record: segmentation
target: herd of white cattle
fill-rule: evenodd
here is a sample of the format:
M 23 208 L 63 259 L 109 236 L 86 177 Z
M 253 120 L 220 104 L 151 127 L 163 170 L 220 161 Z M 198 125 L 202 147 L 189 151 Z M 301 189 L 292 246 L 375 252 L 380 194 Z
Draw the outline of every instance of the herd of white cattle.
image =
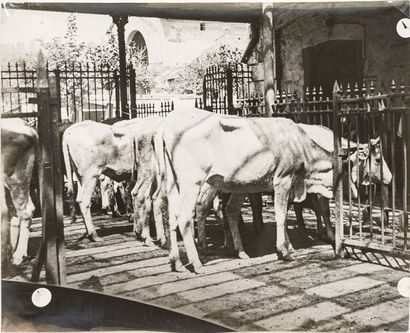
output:
M 276 228 L 276 249 L 280 259 L 291 260 L 292 246 L 287 236 L 286 219 L 289 204 L 293 203 L 296 214 L 301 217 L 303 206 L 313 208 L 318 218 L 318 228 L 322 228 L 320 220 L 324 219 L 327 236 L 333 243 L 334 237 L 330 219 L 329 200 L 333 195 L 333 132 L 324 126 L 297 124 L 290 120 L 282 118 L 245 118 L 217 114 L 193 108 L 174 111 L 164 118 L 154 116 L 142 119 L 124 120 L 110 125 L 89 121 L 73 124 L 66 129 L 62 137 L 62 148 L 67 180 L 68 193 L 73 195 L 74 177 L 78 183 L 77 200 L 83 217 L 87 236 L 94 241 L 103 241 L 94 227 L 90 210 L 92 195 L 98 180 L 103 175 L 115 181 L 134 180 L 136 185 L 132 188 L 134 231 L 139 230 L 147 245 L 152 244 L 149 225 L 150 215 L 154 215 L 157 238 L 162 245 L 169 244 L 169 258 L 173 270 L 184 270 L 190 264 L 194 272 L 200 272 L 202 265 L 196 248 L 205 248 L 205 219 L 218 194 L 228 193 L 223 208 L 229 226 L 234 248 L 239 258 L 247 259 L 238 226 L 242 205 L 246 195 L 254 196 L 262 192 L 273 192 Z M 2 212 L 2 249 L 4 259 L 10 252 L 13 264 L 20 264 L 26 255 L 30 224 L 34 208 L 30 196 L 30 181 L 38 151 L 38 138 L 35 131 L 19 119 L 2 119 L 1 124 L 2 181 L 8 191 L 15 210 L 16 217 L 9 219 L 13 214 Z M 369 144 L 358 144 L 342 140 L 343 149 L 351 148 L 344 164 L 350 164 L 350 178 L 343 182 L 348 185 L 353 197 L 357 196 L 357 186 L 369 183 L 369 175 L 376 182 L 389 185 L 392 178 L 389 168 L 380 153 L 380 141 L 375 139 Z M 189 263 L 181 263 L 177 240 L 177 228 L 182 236 Z M 194 230 L 194 217 L 198 227 L 198 241 L 196 245 Z M 7 216 L 5 224 L 3 216 Z

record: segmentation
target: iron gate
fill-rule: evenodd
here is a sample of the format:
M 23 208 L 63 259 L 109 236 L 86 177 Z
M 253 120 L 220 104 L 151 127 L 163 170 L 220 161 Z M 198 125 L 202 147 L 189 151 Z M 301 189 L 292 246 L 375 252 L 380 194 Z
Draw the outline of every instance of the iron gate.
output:
M 258 94 L 252 77 L 252 69 L 250 65 L 239 63 L 230 63 L 226 65 L 214 66 L 207 68 L 203 81 L 203 95 L 202 100 L 196 102 L 196 107 L 222 114 L 238 114 L 246 116 L 250 115 L 257 116 L 263 115 L 263 98 L 262 94 Z

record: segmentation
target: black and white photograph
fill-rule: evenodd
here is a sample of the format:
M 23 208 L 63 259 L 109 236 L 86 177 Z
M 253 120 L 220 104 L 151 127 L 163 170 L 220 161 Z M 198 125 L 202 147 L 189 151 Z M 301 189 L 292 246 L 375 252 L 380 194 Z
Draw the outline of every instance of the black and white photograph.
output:
M 238 332 L 260 331 L 281 332 L 409 332 L 410 297 L 410 1 L 325 1 L 209 2 L 86 2 L 4 1 L 1 5 L 0 201 L 1 213 L 1 332 L 85 331 Z

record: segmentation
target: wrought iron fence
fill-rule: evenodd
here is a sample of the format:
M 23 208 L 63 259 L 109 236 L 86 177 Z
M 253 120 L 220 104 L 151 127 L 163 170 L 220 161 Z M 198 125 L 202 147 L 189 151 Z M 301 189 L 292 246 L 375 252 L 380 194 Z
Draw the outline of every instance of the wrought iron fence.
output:
M 271 106 L 272 110 L 272 116 L 277 117 L 284 117 L 289 118 L 296 122 L 311 124 L 322 125 L 333 129 L 332 119 L 333 115 L 332 110 L 332 105 L 333 101 L 328 97 L 324 98 L 321 86 L 317 89 L 314 87 L 310 89 L 307 87 L 303 95 L 299 97 L 296 92 L 291 93 L 290 89 L 276 92 L 274 104 Z
M 93 64 L 91 65 L 87 64 L 84 66 L 80 63 L 73 63 L 69 64 L 65 63 L 64 65 L 55 69 L 54 72 L 60 83 L 61 117 L 74 122 L 85 120 L 93 120 L 98 121 L 115 116 L 119 109 L 119 99 L 118 72 L 107 66 Z
M 27 122 L 34 126 L 37 126 L 37 116 L 32 115 L 37 112 L 37 104 L 34 102 L 37 96 L 34 90 L 36 83 L 37 75 L 36 71 L 27 69 L 25 64 L 19 67 L 17 63 L 12 65 L 8 62 L 7 70 L 2 71 L 1 80 L 2 99 L 1 104 L 1 114 L 19 114 L 24 113 L 28 117 L 23 117 Z
M 151 116 L 156 115 L 164 117 L 168 115 L 170 112 L 174 110 L 174 105 L 173 101 L 161 101 L 163 102 L 155 103 L 149 103 L 137 104 L 134 108 L 130 108 L 131 114 L 131 118 L 143 118 Z
M 345 226 L 342 230 L 343 244 L 348 245 L 379 249 L 398 254 L 410 254 L 408 234 L 409 228 L 409 158 L 410 138 L 408 129 L 410 125 L 410 96 L 409 89 L 401 82 L 398 88 L 393 80 L 388 92 L 377 92 L 373 84 L 368 87 L 364 84 L 360 87 L 356 83 L 352 91 L 349 86 L 344 90 L 338 88 L 335 105 L 336 119 L 340 132 L 350 145 L 364 145 L 368 148 L 363 158 L 367 158 L 364 170 L 355 172 L 348 163 L 348 179 L 356 179 L 356 186 L 358 190 L 357 199 L 354 199 L 351 189 L 347 186 L 344 194 L 348 207 L 345 218 Z M 355 153 L 348 149 L 347 156 L 349 161 Z M 367 165 L 377 165 L 377 169 L 370 167 L 366 170 Z M 359 172 L 367 173 L 367 177 L 363 177 Z
M 245 101 L 249 101 L 254 97 L 256 97 L 254 83 L 252 79 L 252 71 L 250 65 L 239 63 L 231 63 L 221 66 L 213 66 L 207 69 L 203 81 L 203 91 L 202 104 L 201 108 L 218 113 L 225 114 L 236 114 L 241 102 L 245 106 Z M 252 104 L 249 102 L 248 106 Z
M 119 97 L 118 74 L 116 70 L 112 70 L 107 66 L 98 66 L 94 64 L 84 66 L 79 63 L 65 63 L 61 66 L 53 69 L 49 68 L 48 63 L 46 66 L 47 73 L 54 73 L 57 79 L 61 109 L 60 120 L 68 120 L 74 122 L 90 119 L 96 121 L 100 121 L 106 118 L 115 116 L 119 109 Z M 2 75 L 1 84 L 2 88 L 11 87 L 33 87 L 36 80 L 36 70 L 27 69 L 25 62 L 20 65 L 16 63 L 15 65 L 8 64 L 7 68 L 2 71 Z M 12 94 L 2 93 L 3 103 L 1 112 L 29 112 L 32 108 L 30 101 L 31 95 L 24 93 Z

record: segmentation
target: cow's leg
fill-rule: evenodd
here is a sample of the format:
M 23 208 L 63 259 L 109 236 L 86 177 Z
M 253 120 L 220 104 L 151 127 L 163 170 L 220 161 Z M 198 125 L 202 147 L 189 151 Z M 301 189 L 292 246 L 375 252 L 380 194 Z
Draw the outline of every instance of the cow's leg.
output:
M 7 203 L 6 202 L 5 189 L 3 185 L 0 185 L 0 200 L 1 222 L 1 271 L 2 277 L 6 277 L 12 258 L 12 251 L 13 251 L 10 240 L 10 227 L 9 220 Z M 1 169 L 0 172 L 4 172 Z
M 76 215 L 76 198 L 74 193 L 70 191 L 68 191 L 67 194 L 67 200 L 69 204 L 70 218 L 70 222 L 71 224 L 75 223 L 77 218 Z M 73 190 L 74 192 L 76 187 L 78 189 L 78 186 L 74 186 Z M 77 191 L 78 194 L 78 190 Z
M 19 265 L 27 255 L 28 244 L 29 236 L 29 229 L 31 222 L 32 216 L 35 209 L 29 194 L 29 187 L 19 184 L 11 187 L 10 193 L 12 201 L 17 213 L 18 219 L 19 228 L 13 227 L 12 225 L 13 232 L 16 232 L 18 229 L 17 243 L 13 238 L 13 241 L 15 248 L 13 255 L 12 264 Z M 17 236 L 14 233 L 13 237 L 14 238 Z
M 229 226 L 225 208 L 230 198 L 230 194 L 224 193 L 220 193 L 221 202 L 223 219 L 224 242 L 224 247 L 228 249 L 234 248 L 233 247 L 233 242 L 232 237 Z M 237 222 L 240 223 L 240 222 L 241 221 Z
M 185 193 L 181 193 L 181 197 L 179 213 L 177 216 L 178 227 L 182 235 L 188 258 L 190 266 L 191 264 L 195 273 L 199 273 L 202 267 L 195 244 L 193 230 L 193 213 L 194 213 L 200 188 L 198 187 L 193 187 L 188 191 L 183 192 Z
M 131 216 L 134 212 L 133 207 L 133 201 L 132 197 L 131 192 L 135 184 L 135 182 L 131 181 L 126 181 L 125 190 L 125 196 L 126 208 L 127 214 L 131 214 Z
M 288 202 L 289 196 L 289 192 L 292 184 L 292 180 L 288 177 L 286 178 L 282 178 L 275 186 L 274 197 L 275 219 L 276 221 L 277 239 L 276 245 L 278 253 L 278 258 L 284 260 L 288 261 L 293 259 L 290 254 L 293 250 L 286 233 L 286 219 Z
M 134 200 L 134 231 L 137 235 L 140 234 L 140 236 L 146 246 L 155 246 L 150 234 L 149 220 L 152 209 L 152 200 L 150 194 L 150 189 L 146 187 L 149 185 L 145 182 L 141 183 L 137 183 L 132 191 L 132 193 Z
M 162 199 L 158 195 L 154 195 L 152 199 L 152 203 L 154 216 L 157 238 L 160 242 L 161 247 L 167 247 L 167 238 L 165 234 L 164 224 L 163 207 L 164 203 Z
M 91 212 L 90 208 L 92 196 L 97 182 L 97 177 L 92 176 L 90 177 L 85 177 L 82 179 L 81 190 L 79 189 L 78 197 L 77 198 L 84 221 L 86 229 L 86 236 L 92 241 L 102 241 L 102 238 L 98 236 L 92 221 Z
M 264 228 L 263 220 L 262 215 L 262 193 L 252 193 L 248 194 L 252 211 L 253 219 L 253 224 L 254 230 L 256 233 L 260 233 Z
M 155 247 L 155 245 L 150 232 L 150 220 L 152 216 L 152 208 L 153 204 L 151 198 L 147 198 L 145 202 L 145 205 L 147 205 L 146 210 L 146 218 L 143 222 L 141 237 L 144 241 L 144 245 L 150 247 Z
M 223 221 L 222 209 L 222 205 L 221 205 L 219 196 L 218 195 L 214 197 L 213 204 L 213 208 L 215 216 L 215 218 L 218 224 L 221 221 Z
M 240 216 L 241 210 L 242 205 L 245 197 L 246 196 L 242 194 L 233 193 L 230 197 L 227 204 L 225 209 L 229 225 L 232 235 L 233 240 L 234 248 L 238 253 L 238 257 L 242 259 L 248 259 L 249 257 L 244 250 L 241 237 L 238 226 L 238 220 Z
M 325 223 L 326 233 L 326 237 L 327 239 L 331 244 L 334 250 L 335 248 L 335 234 L 334 234 L 330 219 L 329 199 L 323 197 L 318 195 L 318 201 L 321 213 L 323 217 Z
M 327 235 L 326 225 L 325 223 L 325 228 L 323 228 L 322 219 L 322 214 L 323 210 L 321 208 L 319 209 L 320 206 L 314 209 L 317 221 L 317 232 L 319 236 L 319 238 L 321 238 L 325 235 Z M 329 222 L 330 220 L 330 214 L 329 216 Z
M 113 203 L 113 209 L 112 207 L 113 214 L 113 218 L 114 216 L 118 217 L 123 215 L 120 210 L 120 207 L 119 200 L 123 200 L 124 196 L 125 198 L 124 189 L 121 182 L 117 182 L 113 181 L 113 199 L 112 197 Z M 124 203 L 126 202 L 124 201 L 123 201 Z
M 295 213 L 296 217 L 296 223 L 299 229 L 305 231 L 306 231 L 306 228 L 303 216 L 303 205 L 300 203 L 293 203 Z
M 18 217 L 17 216 L 13 216 L 10 220 L 10 242 L 13 253 L 17 247 L 18 239 L 19 239 L 20 227 L 20 222 Z
M 322 209 L 322 205 L 327 204 L 325 202 L 321 203 L 321 200 L 325 198 L 319 198 L 319 195 L 313 194 L 308 194 L 308 196 L 306 200 L 305 200 L 308 204 L 310 209 L 313 209 L 314 212 L 316 217 L 317 227 L 317 233 L 320 239 L 326 239 L 327 237 L 326 231 L 323 227 L 322 220 L 322 215 L 326 213 L 326 209 Z M 330 212 L 329 214 L 329 222 L 330 220 Z
M 179 195 L 175 189 L 171 189 L 173 190 L 169 191 L 167 196 L 168 202 L 168 216 L 170 235 L 170 247 L 169 258 L 171 266 L 172 271 L 184 271 L 186 270 L 181 261 L 178 247 L 177 234 L 177 226 L 178 228 L 177 220 L 177 216 L 176 207 L 179 200 Z
M 101 198 L 101 205 L 102 211 L 104 214 L 108 214 L 108 212 L 111 208 L 112 203 L 110 199 L 113 197 L 109 194 L 110 188 L 110 183 L 107 176 L 101 175 L 100 175 L 98 183 L 99 183 Z
M 206 219 L 210 209 L 214 202 L 217 192 L 217 190 L 206 183 L 202 186 L 201 190 L 196 207 L 196 214 L 198 233 L 198 247 L 201 252 L 205 252 L 207 248 L 206 241 L 206 232 L 205 227 Z

